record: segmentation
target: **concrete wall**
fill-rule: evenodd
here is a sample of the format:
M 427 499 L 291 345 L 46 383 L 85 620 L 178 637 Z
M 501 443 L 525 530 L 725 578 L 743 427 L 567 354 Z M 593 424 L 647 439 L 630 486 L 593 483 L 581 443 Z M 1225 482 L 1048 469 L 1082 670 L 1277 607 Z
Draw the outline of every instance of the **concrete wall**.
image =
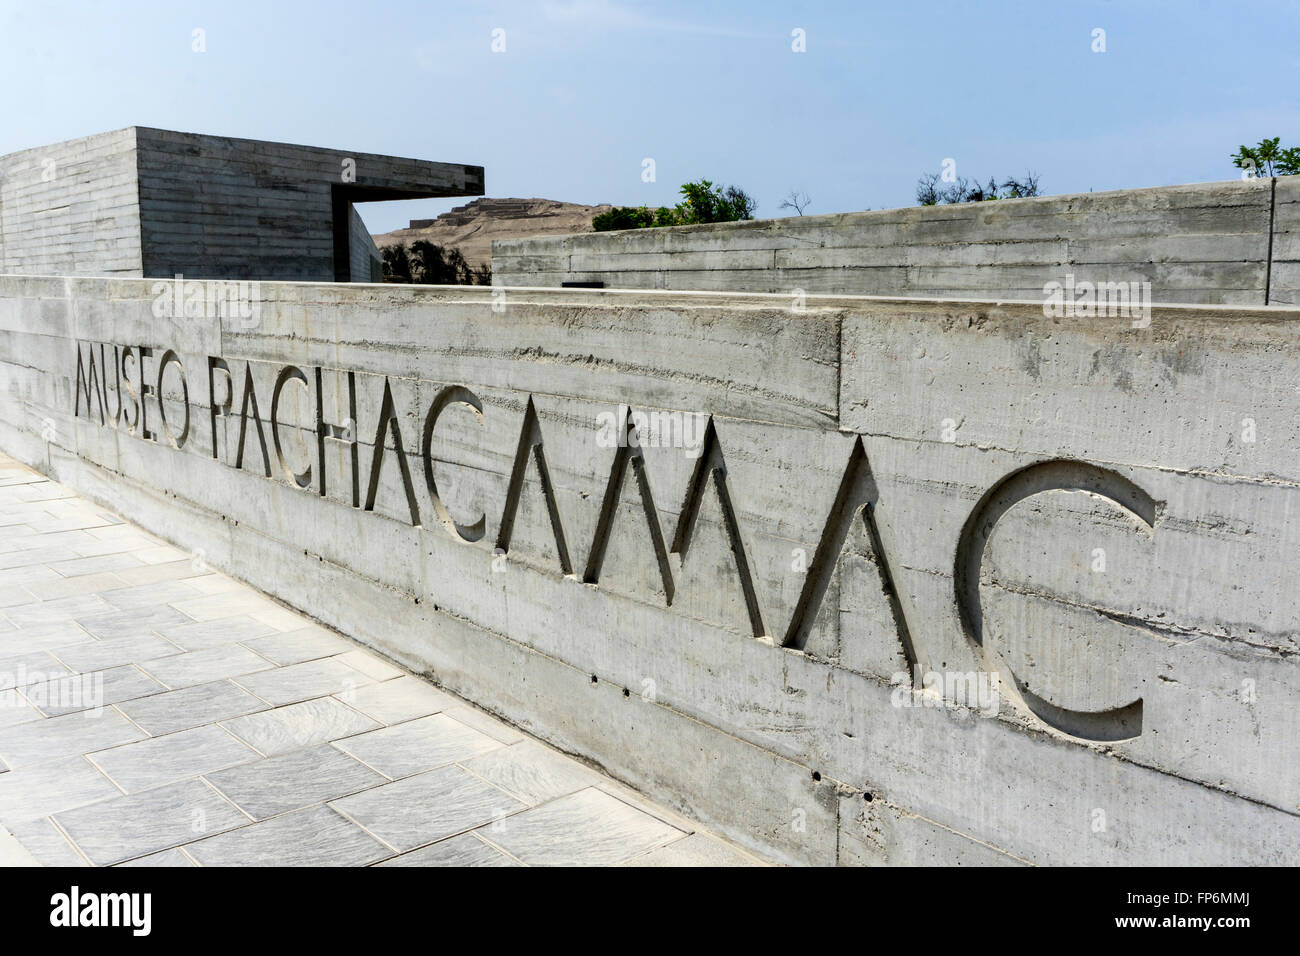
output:
M 350 282 L 382 282 L 382 256 L 355 205 L 351 210 L 349 234 L 350 248 Z
M 1081 282 L 1149 282 L 1154 302 L 1263 305 L 1299 302 L 1296 229 L 1300 176 L 1275 180 L 1238 181 L 980 203 L 787 218 L 737 223 L 498 241 L 493 243 L 493 280 L 508 286 L 558 286 L 563 282 L 603 282 L 606 288 L 819 293 L 1042 300 L 1044 283 L 1072 274 Z M 1272 287 L 1269 291 L 1270 227 L 1275 229 Z
M 353 277 L 352 254 L 370 242 L 369 234 L 358 235 L 353 203 L 402 199 L 483 194 L 482 167 L 270 142 L 133 127 L 123 130 L 0 157 L 0 273 L 172 277 L 179 273 L 190 279 L 372 281 L 370 264 Z
M 1274 226 L 1270 265 L 1270 302 L 1279 303 L 1300 304 L 1300 176 L 1289 176 L 1275 179 Z
M 796 314 L 781 296 L 393 287 L 265 283 L 257 321 L 158 318 L 150 281 L 0 277 L 0 448 L 297 607 L 776 860 L 799 863 L 1300 863 L 1300 521 L 1299 309 L 1157 306 L 1147 327 L 1108 317 L 1045 318 L 1041 304 L 814 297 Z M 138 417 L 140 345 L 154 396 Z M 639 441 L 618 443 L 624 402 Z M 250 374 L 261 418 L 241 411 Z
M 140 219 L 134 130 L 128 128 L 0 157 L 0 273 L 59 274 L 141 275 Z

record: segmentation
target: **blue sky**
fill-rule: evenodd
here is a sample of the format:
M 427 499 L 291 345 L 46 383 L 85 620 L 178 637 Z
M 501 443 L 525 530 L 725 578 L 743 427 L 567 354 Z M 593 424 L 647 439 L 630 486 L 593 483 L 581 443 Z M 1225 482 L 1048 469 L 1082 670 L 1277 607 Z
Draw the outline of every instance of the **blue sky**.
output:
M 1048 194 L 1233 178 L 1229 155 L 1238 144 L 1281 135 L 1284 145 L 1300 145 L 1300 2 L 1255 3 L 1140 0 L 783 3 L 775 2 L 694 3 L 573 0 L 534 3 L 132 2 L 0 2 L 0 87 L 5 91 L 0 153 L 132 125 L 276 140 L 483 165 L 490 196 L 542 197 L 583 203 L 672 204 L 682 181 L 704 178 L 741 185 L 759 200 L 759 217 L 786 215 L 778 203 L 792 187 L 812 195 L 811 214 L 910 205 L 917 177 L 953 157 L 959 174 L 984 179 L 1035 170 Z M 453 200 L 363 205 L 371 231 L 381 232 L 452 207 Z M 656 182 L 642 182 L 642 160 L 655 159 Z M 206 53 L 192 52 L 192 30 L 205 30 Z M 1105 29 L 1106 53 L 1091 51 L 1096 28 Z M 494 29 L 505 30 L 505 52 L 491 52 Z M 806 53 L 791 51 L 796 27 L 806 34 Z

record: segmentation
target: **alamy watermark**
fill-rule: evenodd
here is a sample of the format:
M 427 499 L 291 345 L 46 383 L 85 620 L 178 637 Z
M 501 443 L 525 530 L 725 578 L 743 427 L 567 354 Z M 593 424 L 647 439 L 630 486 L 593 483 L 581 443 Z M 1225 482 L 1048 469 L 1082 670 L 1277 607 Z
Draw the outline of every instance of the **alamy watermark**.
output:
M 632 410 L 628 405 L 620 405 L 617 411 L 604 411 L 596 416 L 598 446 L 602 448 L 639 447 L 683 448 L 689 458 L 697 458 L 701 454 L 708 419 L 706 414 L 675 411 L 646 411 Z
M 1132 328 L 1147 328 L 1151 321 L 1151 286 L 1149 281 L 1077 281 L 1072 273 L 1066 274 L 1064 283 L 1054 280 L 1049 281 L 1043 285 L 1044 302 L 1043 309 L 1045 316 L 1051 318 L 1095 317 L 1130 317 Z
M 19 689 L 19 694 L 9 695 L 0 694 L 0 707 L 24 707 L 29 703 L 39 709 L 73 712 L 82 711 L 86 717 L 96 717 L 104 712 L 104 672 L 69 676 L 28 670 L 20 661 L 14 672 L 0 672 L 0 691 Z
M 186 280 L 182 274 L 176 274 L 172 280 L 159 280 L 150 287 L 153 295 L 152 314 L 157 318 L 216 318 L 237 319 L 242 329 L 256 328 L 260 323 L 261 305 L 260 282 L 227 280 Z
M 108 927 L 129 928 L 136 937 L 149 936 L 151 931 L 151 918 L 152 898 L 150 892 L 83 892 L 78 885 L 72 885 L 67 893 L 55 893 L 50 899 L 51 910 L 49 920 L 51 926 L 58 928 L 104 928 Z
M 962 709 L 977 712 L 986 717 L 994 717 L 999 713 L 1001 699 L 999 675 L 995 672 L 977 671 L 962 672 L 958 671 L 925 672 L 919 686 L 913 686 L 912 676 L 906 672 L 897 672 L 891 676 L 891 684 L 896 685 L 891 697 L 891 704 L 898 709 L 916 707 Z

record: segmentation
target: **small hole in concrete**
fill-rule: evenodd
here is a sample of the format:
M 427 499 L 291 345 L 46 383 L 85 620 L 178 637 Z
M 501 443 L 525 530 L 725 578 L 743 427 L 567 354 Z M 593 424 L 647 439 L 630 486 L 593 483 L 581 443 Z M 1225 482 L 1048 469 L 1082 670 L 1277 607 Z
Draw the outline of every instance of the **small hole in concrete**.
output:
M 869 792 L 864 792 L 864 800 L 869 803 L 873 801 L 873 795 Z
M 630 697 L 630 691 L 628 688 L 624 688 L 623 691 L 623 696 L 626 698 Z
M 592 674 L 594 675 L 591 675 L 591 682 L 592 684 L 596 684 L 598 680 L 597 675 Z
M 821 781 L 821 774 L 817 771 L 813 771 L 811 775 L 814 781 Z

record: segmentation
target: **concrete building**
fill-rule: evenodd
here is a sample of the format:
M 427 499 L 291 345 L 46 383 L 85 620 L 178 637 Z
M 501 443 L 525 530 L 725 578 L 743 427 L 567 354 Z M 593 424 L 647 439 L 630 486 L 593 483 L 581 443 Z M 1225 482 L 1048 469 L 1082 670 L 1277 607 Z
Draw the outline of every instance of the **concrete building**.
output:
M 359 202 L 482 195 L 484 187 L 483 167 L 269 142 L 134 127 L 0 156 L 0 274 L 78 275 L 253 280 L 378 281 L 378 252 L 354 207 Z

